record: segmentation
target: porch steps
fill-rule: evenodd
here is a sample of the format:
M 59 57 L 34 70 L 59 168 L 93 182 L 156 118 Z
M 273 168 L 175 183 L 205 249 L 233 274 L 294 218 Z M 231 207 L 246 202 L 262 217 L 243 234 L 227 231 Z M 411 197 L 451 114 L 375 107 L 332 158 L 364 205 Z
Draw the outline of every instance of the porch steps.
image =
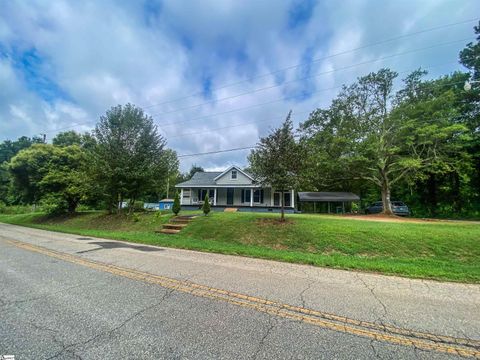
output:
M 238 208 L 226 208 L 225 207 L 224 212 L 237 212 L 238 210 Z
M 155 232 L 166 234 L 176 234 L 178 233 L 185 227 L 190 223 L 195 216 L 177 216 L 170 219 L 169 223 L 165 224 L 163 224 L 162 229 L 161 229 Z

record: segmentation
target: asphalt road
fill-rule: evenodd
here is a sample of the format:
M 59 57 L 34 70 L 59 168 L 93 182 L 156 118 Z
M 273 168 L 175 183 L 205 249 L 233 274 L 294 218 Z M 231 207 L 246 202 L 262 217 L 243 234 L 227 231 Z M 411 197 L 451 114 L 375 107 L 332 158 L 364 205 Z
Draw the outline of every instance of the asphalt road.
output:
M 440 359 L 470 357 L 480 357 L 480 286 L 413 280 L 369 274 L 324 269 L 252 259 L 144 246 L 94 238 L 54 233 L 0 224 L 0 354 L 14 354 L 16 359 L 160 359 L 346 359 L 399 358 Z

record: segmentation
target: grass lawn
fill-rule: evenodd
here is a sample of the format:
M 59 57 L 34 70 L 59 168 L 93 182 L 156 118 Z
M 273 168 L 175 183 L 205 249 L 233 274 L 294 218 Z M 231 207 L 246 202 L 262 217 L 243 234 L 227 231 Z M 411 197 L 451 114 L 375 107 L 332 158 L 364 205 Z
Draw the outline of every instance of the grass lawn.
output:
M 199 216 L 179 234 L 173 235 L 156 234 L 154 230 L 161 228 L 161 224 L 169 220 L 170 214 L 158 216 L 151 213 L 140 213 L 136 220 L 125 215 L 109 215 L 99 212 L 85 212 L 72 217 L 47 218 L 39 214 L 0 215 L 0 221 L 43 229 L 171 247 L 221 253 L 240 255 L 327 267 L 368 271 L 412 277 L 465 282 L 480 283 L 480 225 L 473 223 L 443 223 L 439 222 L 407 223 L 364 221 L 328 216 L 299 214 L 287 216 L 288 222 L 284 224 L 277 224 L 278 214 L 212 212 L 208 217 Z

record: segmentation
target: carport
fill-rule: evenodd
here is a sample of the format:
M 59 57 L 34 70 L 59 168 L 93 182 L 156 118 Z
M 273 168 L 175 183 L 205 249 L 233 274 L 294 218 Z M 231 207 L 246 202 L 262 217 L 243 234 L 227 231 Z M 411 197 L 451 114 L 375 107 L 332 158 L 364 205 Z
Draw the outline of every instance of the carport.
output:
M 303 212 L 308 213 L 341 213 L 352 212 L 352 203 L 355 202 L 360 201 L 360 197 L 354 193 L 346 192 L 298 192 L 298 209 Z

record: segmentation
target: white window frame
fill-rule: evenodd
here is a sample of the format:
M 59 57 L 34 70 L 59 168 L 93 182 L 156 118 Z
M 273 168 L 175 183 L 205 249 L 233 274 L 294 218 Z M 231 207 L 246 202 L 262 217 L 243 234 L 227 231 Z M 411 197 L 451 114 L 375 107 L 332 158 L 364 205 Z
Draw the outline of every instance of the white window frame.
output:
M 238 171 L 235 169 L 234 168 L 231 172 L 231 180 L 237 180 L 238 178 Z M 235 178 L 234 176 L 235 173 Z

